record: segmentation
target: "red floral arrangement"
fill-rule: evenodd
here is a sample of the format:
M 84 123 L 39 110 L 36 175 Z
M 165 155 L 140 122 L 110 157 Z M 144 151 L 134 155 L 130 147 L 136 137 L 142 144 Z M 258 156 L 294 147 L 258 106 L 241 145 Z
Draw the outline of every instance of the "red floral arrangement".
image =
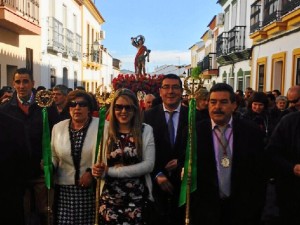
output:
M 151 93 L 152 94 L 157 94 L 161 85 L 162 79 L 165 75 L 145 75 L 125 74 L 119 74 L 118 77 L 117 77 L 112 80 L 112 84 L 115 91 L 116 90 L 120 88 L 126 88 L 132 90 L 135 94 L 139 91 L 143 91 L 147 94 Z

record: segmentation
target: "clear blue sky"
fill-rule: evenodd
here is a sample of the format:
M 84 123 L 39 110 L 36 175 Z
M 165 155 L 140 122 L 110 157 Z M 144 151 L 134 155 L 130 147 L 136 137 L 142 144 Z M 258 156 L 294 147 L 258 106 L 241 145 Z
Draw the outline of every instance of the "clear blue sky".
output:
M 200 40 L 200 38 L 208 28 L 207 26 L 215 14 L 222 12 L 221 6 L 217 4 L 217 0 L 119 0 L 95 0 L 95 4 L 106 21 L 101 27 L 106 33 L 106 38 L 103 43 L 113 57 L 122 60 L 122 69 L 128 69 L 134 71 L 133 61 L 137 50 L 131 44 L 130 38 L 139 35 L 143 35 L 146 40 L 145 44 L 149 50 L 151 48 L 150 61 L 146 67 L 148 72 L 152 72 L 155 67 L 161 66 L 166 64 L 177 65 L 190 64 L 190 53 L 189 48 L 194 44 Z

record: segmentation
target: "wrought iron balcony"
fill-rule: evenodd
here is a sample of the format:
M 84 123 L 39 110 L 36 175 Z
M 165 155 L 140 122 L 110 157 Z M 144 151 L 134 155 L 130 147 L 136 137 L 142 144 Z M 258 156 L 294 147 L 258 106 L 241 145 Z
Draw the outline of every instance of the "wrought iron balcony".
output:
M 202 62 L 202 70 L 209 70 L 216 69 L 216 62 L 213 61 L 217 60 L 215 58 L 216 53 L 210 53 L 206 56 L 205 56 Z
M 229 53 L 235 52 L 237 51 L 241 51 L 245 49 L 245 32 L 246 26 L 236 26 L 228 32 L 228 45 Z
M 290 12 L 291 10 L 292 12 L 295 8 L 300 6 L 300 0 L 282 0 L 282 15 L 284 15 Z
M 222 55 L 226 55 L 228 52 L 228 32 L 224 32 L 220 34 L 217 38 L 217 50 L 216 48 L 217 52 L 217 57 L 218 57 Z
M 58 52 L 64 52 L 64 41 L 63 28 L 63 24 L 53 17 L 48 17 L 48 49 Z
M 64 43 L 65 49 L 64 54 L 68 55 L 69 56 L 73 56 L 74 54 L 74 46 L 73 48 L 74 35 L 72 31 L 66 28 L 64 28 L 64 38 L 65 36 Z
M 256 31 L 257 30 L 259 30 L 262 24 L 260 20 L 261 8 L 261 0 L 257 0 L 259 1 L 254 2 L 251 6 L 250 24 L 250 33 L 252 33 Z
M 0 0 L 0 27 L 4 27 L 4 28 L 12 31 L 18 34 L 29 35 L 40 35 L 41 31 L 39 24 L 39 0 L 30 0 L 32 1 L 24 0 Z
M 79 34 L 75 34 L 75 42 L 76 40 L 75 47 L 74 56 L 75 58 L 80 59 L 82 57 L 81 48 L 82 47 L 81 42 L 82 39 L 80 35 Z
M 264 4 L 264 8 L 263 19 L 262 25 L 264 26 L 270 23 L 279 19 L 281 13 L 278 7 L 279 1 L 280 0 L 266 0 Z

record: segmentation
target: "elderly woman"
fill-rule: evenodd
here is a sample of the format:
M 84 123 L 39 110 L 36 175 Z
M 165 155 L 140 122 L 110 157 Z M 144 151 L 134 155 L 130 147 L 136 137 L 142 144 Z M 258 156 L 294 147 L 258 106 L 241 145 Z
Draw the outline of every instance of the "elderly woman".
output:
M 279 95 L 281 96 L 276 97 L 276 106 L 280 111 L 284 111 L 287 107 L 288 102 L 287 97 L 283 96 Z
M 93 107 L 92 100 L 88 93 L 80 90 L 76 90 L 69 93 L 67 99 L 67 105 L 71 118 L 60 122 L 53 127 L 51 144 L 52 148 L 53 162 L 55 174 L 55 205 L 54 209 L 55 217 L 55 224 L 63 224 L 90 225 L 94 224 L 94 204 L 95 198 L 90 188 L 93 183 L 93 178 L 91 174 L 91 168 L 93 164 L 94 154 L 96 147 L 96 143 L 98 127 L 98 118 L 93 118 L 91 114 Z
M 153 200 L 152 193 L 152 185 L 150 177 L 150 173 L 154 167 L 155 153 L 155 148 L 152 127 L 146 124 L 142 124 L 140 118 L 140 113 L 139 104 L 137 98 L 133 92 L 127 89 L 119 89 L 115 95 L 110 108 L 110 120 L 106 127 L 104 134 L 104 147 L 102 152 L 103 160 L 94 165 L 92 172 L 95 177 L 101 177 L 105 183 L 100 195 L 99 210 L 100 218 L 99 216 L 100 224 L 108 225 L 117 224 L 137 225 L 144 224 L 143 211 L 142 207 L 148 199 Z

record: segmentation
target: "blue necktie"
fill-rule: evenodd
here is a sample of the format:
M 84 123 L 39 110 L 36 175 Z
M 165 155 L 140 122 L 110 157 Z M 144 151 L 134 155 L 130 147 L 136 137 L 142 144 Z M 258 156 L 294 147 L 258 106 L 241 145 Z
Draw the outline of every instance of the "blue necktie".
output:
M 176 111 L 169 112 L 168 110 L 169 115 L 168 126 L 169 136 L 171 145 L 173 148 L 175 136 L 175 131 L 173 121 L 173 116 L 175 112 L 176 114 Z

